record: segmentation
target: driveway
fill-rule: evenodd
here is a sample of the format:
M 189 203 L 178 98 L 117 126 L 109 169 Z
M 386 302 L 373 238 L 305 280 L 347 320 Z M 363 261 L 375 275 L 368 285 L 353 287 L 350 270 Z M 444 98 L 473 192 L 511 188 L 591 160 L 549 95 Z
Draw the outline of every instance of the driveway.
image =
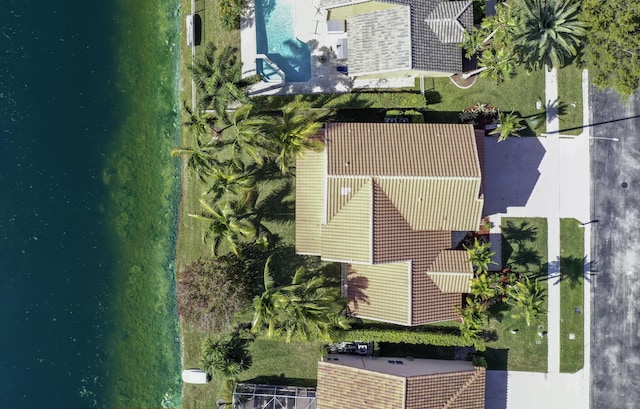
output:
M 619 138 L 618 142 L 606 139 L 592 139 L 591 144 L 592 209 L 594 218 L 600 221 L 593 224 L 592 252 L 595 265 L 592 279 L 591 408 L 638 408 L 640 400 L 640 327 L 638 322 L 640 315 L 640 120 L 640 92 L 626 104 L 621 103 L 618 96 L 611 92 L 600 92 L 593 90 L 591 94 L 593 133 L 594 138 Z

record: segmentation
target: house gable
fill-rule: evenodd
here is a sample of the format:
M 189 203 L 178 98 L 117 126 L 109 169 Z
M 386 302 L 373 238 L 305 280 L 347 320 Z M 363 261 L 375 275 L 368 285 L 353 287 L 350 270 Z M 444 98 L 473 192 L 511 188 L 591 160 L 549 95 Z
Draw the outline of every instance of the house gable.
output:
M 380 408 L 433 409 L 477 409 L 484 408 L 485 399 L 484 395 L 486 372 L 484 368 L 474 367 L 469 361 L 454 361 L 384 357 L 375 358 L 347 355 L 330 355 L 318 364 L 317 407 L 327 409 L 361 408 L 372 409 Z
M 371 242 L 372 244 L 372 193 L 371 182 L 369 181 L 361 186 L 348 202 L 343 205 L 339 211 L 321 229 L 321 250 L 322 258 L 326 260 L 349 262 L 371 263 L 372 259 Z

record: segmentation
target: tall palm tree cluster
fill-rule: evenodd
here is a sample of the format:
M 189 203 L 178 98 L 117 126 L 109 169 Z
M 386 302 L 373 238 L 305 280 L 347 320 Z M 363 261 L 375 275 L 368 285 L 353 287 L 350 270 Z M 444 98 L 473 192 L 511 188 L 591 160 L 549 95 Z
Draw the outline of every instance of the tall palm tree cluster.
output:
M 490 251 L 490 243 L 475 239 L 473 245 L 466 248 L 469 256 L 469 260 L 475 269 L 474 277 L 471 281 L 471 297 L 466 297 L 466 306 L 459 311 L 462 319 L 460 328 L 462 336 L 471 339 L 478 336 L 487 323 L 490 306 L 499 302 L 503 302 L 510 307 L 510 313 L 513 318 L 524 318 L 526 325 L 530 326 L 542 311 L 544 302 L 544 290 L 537 279 L 532 280 L 525 276 L 506 270 L 499 273 L 493 273 L 489 271 L 490 264 L 496 264 L 491 260 L 495 253 Z
M 323 277 L 318 275 L 309 276 L 302 267 L 297 269 L 290 284 L 282 286 L 275 286 L 274 280 L 269 270 L 270 257 L 264 266 L 264 292 L 253 299 L 254 314 L 252 325 L 252 331 L 257 334 L 264 331 L 267 338 L 283 337 L 287 343 L 296 340 L 316 340 L 321 339 L 330 340 L 331 332 L 335 329 L 350 329 L 350 323 L 344 312 L 346 306 L 340 295 L 339 289 L 333 286 L 328 286 Z
M 183 158 L 186 166 L 205 188 L 200 202 L 201 208 L 189 216 L 204 222 L 203 239 L 211 244 L 213 254 L 218 255 L 229 251 L 239 256 L 241 243 L 254 240 L 266 245 L 275 238 L 266 226 L 264 221 L 290 221 L 293 215 L 265 208 L 275 196 L 282 198 L 291 184 L 290 180 L 296 157 L 303 154 L 307 149 L 318 149 L 323 143 L 313 137 L 321 126 L 316 115 L 303 111 L 294 105 L 287 106 L 278 113 L 256 113 L 245 92 L 252 80 L 241 80 L 240 66 L 235 50 L 229 47 L 219 51 L 209 44 L 202 57 L 196 60 L 191 70 L 199 97 L 196 107 L 190 107 L 185 101 L 183 126 L 191 143 L 172 149 L 171 155 Z
M 202 189 L 198 210 L 188 214 L 195 220 L 202 221 L 204 241 L 210 245 L 214 258 L 242 256 L 241 249 L 246 249 L 244 262 L 252 253 L 275 250 L 278 238 L 268 227 L 275 224 L 292 222 L 294 217 L 293 202 L 291 195 L 296 158 L 307 151 L 322 148 L 323 142 L 315 137 L 321 125 L 315 113 L 302 110 L 295 102 L 276 112 L 258 112 L 247 96 L 247 88 L 251 81 L 242 80 L 236 51 L 229 48 L 219 51 L 210 45 L 203 56 L 194 63 L 192 71 L 199 98 L 195 107 L 184 102 L 183 128 L 186 132 L 183 146 L 172 148 L 171 155 L 183 158 L 183 164 L 197 181 L 195 186 Z M 346 307 L 338 286 L 328 282 L 320 273 L 309 274 L 302 268 L 297 269 L 290 284 L 276 287 L 269 270 L 270 256 L 264 267 L 264 291 L 253 300 L 252 332 L 272 337 L 281 337 L 287 341 L 326 339 L 334 328 L 346 329 L 350 327 L 345 312 Z M 246 368 L 245 343 L 237 338 L 207 340 L 202 350 L 203 364 L 211 373 L 215 372 L 228 379 Z
M 586 24 L 580 20 L 580 3 L 570 0 L 507 0 L 496 5 L 496 14 L 485 18 L 480 27 L 474 29 L 467 37 L 463 44 L 467 57 L 478 55 L 479 69 L 471 74 L 479 73 L 498 83 L 514 75 L 516 65 L 521 64 L 529 71 L 540 69 L 545 66 L 549 69 L 555 67 L 560 68 L 567 64 L 577 54 L 584 37 L 587 33 Z

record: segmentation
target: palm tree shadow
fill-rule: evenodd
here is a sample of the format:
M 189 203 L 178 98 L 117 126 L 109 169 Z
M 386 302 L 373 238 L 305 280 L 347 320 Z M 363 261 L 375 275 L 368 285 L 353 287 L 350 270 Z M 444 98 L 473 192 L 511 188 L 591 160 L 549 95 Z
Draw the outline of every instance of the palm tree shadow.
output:
M 537 234 L 537 228 L 533 226 L 527 221 L 522 221 L 518 226 L 513 222 L 509 220 L 506 224 L 506 226 L 501 226 L 502 233 L 508 241 L 512 241 L 520 245 L 524 242 L 529 241 L 535 241 Z
M 584 272 L 591 271 L 591 267 L 595 264 L 593 262 L 589 262 L 586 257 L 560 257 L 559 261 L 560 265 L 560 282 L 566 282 L 572 289 L 581 283 L 581 280 L 589 281 L 590 280 L 589 276 Z
M 347 291 L 349 303 L 351 304 L 352 309 L 357 310 L 360 303 L 369 304 L 369 299 L 365 291 L 369 285 L 369 281 L 367 277 L 357 275 L 353 270 L 349 269 L 347 276 Z
M 565 102 L 561 102 L 557 99 L 553 101 L 548 100 L 545 109 L 546 116 L 549 121 L 559 118 L 561 116 L 565 116 L 568 110 L 568 106 Z

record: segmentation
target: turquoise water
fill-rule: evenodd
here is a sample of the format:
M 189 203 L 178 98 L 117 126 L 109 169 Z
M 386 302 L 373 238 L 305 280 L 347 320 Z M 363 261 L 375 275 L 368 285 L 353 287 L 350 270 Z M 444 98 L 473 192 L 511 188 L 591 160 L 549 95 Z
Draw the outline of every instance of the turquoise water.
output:
M 179 179 L 177 164 L 167 154 L 179 139 L 178 106 L 178 76 L 179 12 L 176 0 L 108 0 L 97 2 L 62 0 L 55 2 L 4 0 L 0 20 L 0 219 L 0 326 L 4 329 L 0 341 L 0 378 L 2 382 L 0 408 L 172 407 L 180 406 L 180 351 L 173 266 Z
M 294 0 L 256 0 L 255 10 L 257 53 L 266 54 L 285 74 L 286 82 L 307 82 L 311 77 L 311 50 L 308 44 L 298 40 L 295 35 L 294 16 Z

